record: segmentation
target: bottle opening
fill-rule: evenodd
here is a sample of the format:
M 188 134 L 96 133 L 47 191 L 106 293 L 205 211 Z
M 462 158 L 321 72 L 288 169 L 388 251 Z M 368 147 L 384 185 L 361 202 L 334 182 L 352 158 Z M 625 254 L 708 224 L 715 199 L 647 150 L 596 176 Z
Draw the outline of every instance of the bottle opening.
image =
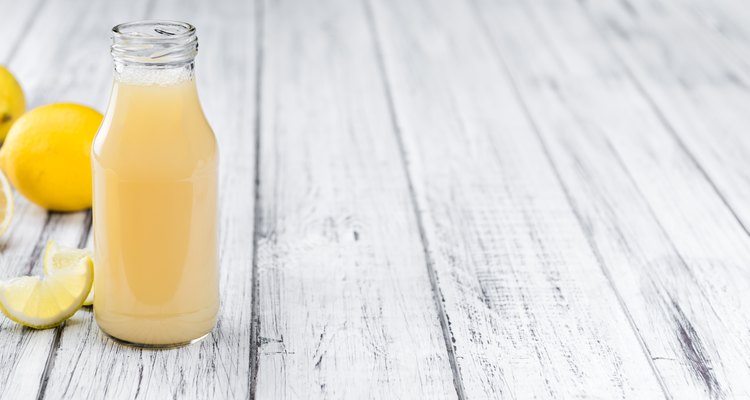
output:
M 119 24 L 112 29 L 113 34 L 112 41 L 111 53 L 115 62 L 154 66 L 176 66 L 192 62 L 197 53 L 198 43 L 195 27 L 185 22 L 156 20 L 146 20 Z

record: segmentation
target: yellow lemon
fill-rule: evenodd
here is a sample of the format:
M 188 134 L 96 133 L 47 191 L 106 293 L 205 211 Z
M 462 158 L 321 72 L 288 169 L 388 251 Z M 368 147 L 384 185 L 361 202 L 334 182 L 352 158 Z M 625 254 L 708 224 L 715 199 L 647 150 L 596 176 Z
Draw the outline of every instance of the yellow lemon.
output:
M 0 151 L 0 166 L 17 191 L 34 203 L 50 210 L 59 211 L 78 211 L 91 207 L 92 201 L 91 145 L 103 117 L 99 112 L 88 107 L 75 104 L 59 103 L 39 107 L 25 114 L 14 123 Z
M 55 271 L 43 277 L 27 276 L 12 279 L 2 283 L 0 290 L 0 309 L 7 317 L 16 322 L 35 329 L 45 329 L 59 325 L 71 316 L 82 307 L 91 289 L 93 282 L 93 264 L 90 258 L 86 256 L 73 266 Z
M 25 110 L 25 99 L 24 94 L 19 84 L 12 74 L 4 67 L 0 65 L 0 143 L 4 140 L 11 126 L 16 120 Z

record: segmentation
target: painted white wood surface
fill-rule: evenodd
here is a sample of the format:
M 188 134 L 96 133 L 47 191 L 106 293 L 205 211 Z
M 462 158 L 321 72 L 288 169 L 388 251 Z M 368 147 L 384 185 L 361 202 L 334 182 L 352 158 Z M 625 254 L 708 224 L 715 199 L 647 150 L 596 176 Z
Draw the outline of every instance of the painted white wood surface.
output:
M 44 0 L 35 0 L 27 2 L 20 2 L 4 0 L 0 5 L 2 6 L 2 22 L 0 25 L 0 36 L 6 44 L 0 47 L 0 62 L 5 65 L 12 59 L 14 54 L 25 39 L 33 25 L 37 13 Z
M 550 164 L 491 47 L 467 2 L 406 0 L 397 2 L 372 2 L 397 122 L 401 130 L 437 284 L 449 326 L 463 391 L 468 398 L 485 398 L 503 395 L 510 398 L 643 397 L 662 396 L 662 391 L 629 323 L 584 236 Z
M 500 0 L 220 1 L 143 0 L 110 2 L 41 0 L 25 2 L 0 0 L 0 59 L 19 77 L 32 107 L 55 101 L 75 101 L 104 110 L 110 84 L 109 28 L 117 22 L 141 18 L 185 19 L 198 25 L 201 48 L 196 68 L 202 101 L 222 147 L 222 312 L 216 331 L 200 344 L 172 351 L 135 350 L 115 344 L 99 332 L 89 310 L 83 310 L 58 330 L 34 331 L 0 320 L 0 398 L 676 398 L 749 398 L 750 254 L 749 157 L 748 71 L 750 9 L 737 0 L 606 0 L 593 2 Z M 49 214 L 16 195 L 17 211 L 10 232 L 0 239 L 0 278 L 40 272 L 39 258 L 48 237 L 68 245 L 90 245 L 90 213 Z
M 692 308 L 678 302 L 695 328 L 693 366 L 696 380 L 715 398 L 750 398 L 749 334 L 750 276 L 747 272 L 750 250 L 747 231 L 750 208 L 746 203 L 747 179 L 747 130 L 740 125 L 750 123 L 744 106 L 750 99 L 742 82 L 746 79 L 738 60 L 693 20 L 685 18 L 685 14 L 664 4 L 632 1 L 628 10 L 612 1 L 593 4 L 585 10 L 616 58 L 632 78 L 686 155 L 675 159 L 674 172 L 660 179 L 655 177 L 654 168 L 644 168 L 641 177 L 635 176 L 657 215 L 690 268 L 690 273 L 702 290 L 690 297 L 704 296 L 705 302 L 693 302 Z M 710 187 L 686 179 L 686 171 L 703 176 Z M 684 40 L 669 40 L 678 31 Z M 642 165 L 645 158 L 641 157 L 637 161 Z M 687 198 L 692 201 L 675 201 Z
M 257 381 L 257 398 L 456 398 L 456 392 L 437 309 L 433 298 L 418 228 L 378 66 L 363 3 L 344 0 L 285 0 L 264 2 L 263 19 L 258 207 L 258 308 L 260 328 Z
M 726 272 L 716 276 L 703 272 L 708 268 L 737 268 L 717 264 L 733 258 L 744 264 L 748 263 L 746 236 L 703 173 L 685 153 L 662 119 L 621 64 L 576 4 L 550 1 L 532 5 L 515 0 L 483 3 L 485 20 L 500 54 L 517 54 L 512 57 L 503 57 L 534 120 L 589 236 L 630 314 L 668 392 L 674 398 L 720 398 L 746 395 L 747 347 L 743 345 L 742 332 L 728 332 L 722 319 L 730 314 L 740 327 L 749 323 L 741 309 L 711 295 L 718 288 L 747 285 L 748 277 L 741 273 Z M 522 45 L 527 49 L 522 53 L 515 51 Z M 702 230 L 689 229 L 698 223 Z M 741 289 L 732 296 L 744 296 Z

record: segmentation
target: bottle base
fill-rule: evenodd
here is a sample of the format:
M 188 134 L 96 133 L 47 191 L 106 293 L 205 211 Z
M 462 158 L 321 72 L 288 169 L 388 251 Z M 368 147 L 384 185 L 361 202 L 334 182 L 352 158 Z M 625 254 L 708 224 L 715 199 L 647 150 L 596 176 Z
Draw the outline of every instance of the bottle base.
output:
M 199 342 L 208 337 L 211 332 L 208 332 L 201 336 L 191 340 L 182 342 L 161 344 L 138 343 L 122 339 L 112 335 L 101 329 L 99 330 L 110 339 L 116 342 L 121 345 L 125 346 L 138 348 L 143 349 L 150 349 L 154 350 L 167 349 L 171 349 L 183 347 Z
M 212 332 L 216 328 L 218 308 L 213 306 L 189 312 L 154 315 L 116 313 L 109 310 L 105 312 L 96 309 L 95 304 L 94 312 L 95 320 L 99 328 L 105 335 L 122 344 L 142 348 L 168 348 L 185 346 L 198 341 Z

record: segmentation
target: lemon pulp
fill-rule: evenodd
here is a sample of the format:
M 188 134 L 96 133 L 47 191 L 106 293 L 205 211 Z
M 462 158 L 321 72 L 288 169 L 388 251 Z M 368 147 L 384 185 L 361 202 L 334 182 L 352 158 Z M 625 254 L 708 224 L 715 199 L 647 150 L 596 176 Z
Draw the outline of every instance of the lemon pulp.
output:
M 90 251 L 86 249 L 68 248 L 59 248 L 53 240 L 49 240 L 46 248 L 44 258 L 44 274 L 47 275 L 59 270 L 78 265 L 85 257 L 93 258 Z M 94 290 L 93 285 L 83 305 L 88 306 L 92 305 L 93 303 Z

